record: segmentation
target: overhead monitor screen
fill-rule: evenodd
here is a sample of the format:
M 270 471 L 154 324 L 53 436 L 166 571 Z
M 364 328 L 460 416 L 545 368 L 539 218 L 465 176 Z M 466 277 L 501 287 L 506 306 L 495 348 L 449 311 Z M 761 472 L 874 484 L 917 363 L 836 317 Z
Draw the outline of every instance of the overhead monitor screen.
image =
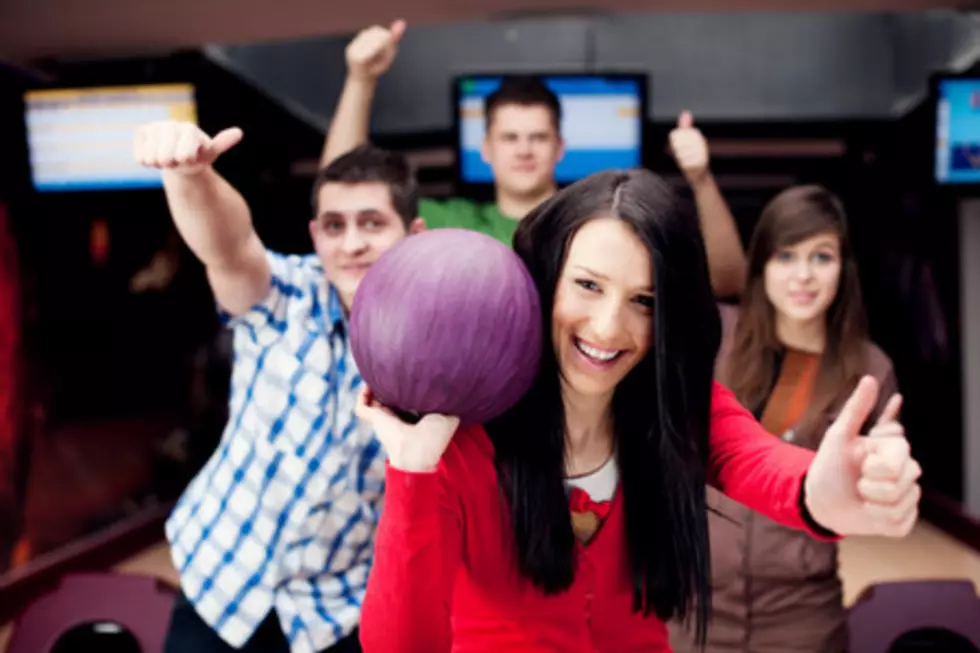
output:
M 142 167 L 133 160 L 133 140 L 136 128 L 147 122 L 171 119 L 196 122 L 197 116 L 194 86 L 187 84 L 168 84 L 119 87 L 65 89 L 32 91 L 25 94 L 27 136 L 33 185 L 40 192 L 105 190 L 160 187 L 162 183 L 160 171 Z

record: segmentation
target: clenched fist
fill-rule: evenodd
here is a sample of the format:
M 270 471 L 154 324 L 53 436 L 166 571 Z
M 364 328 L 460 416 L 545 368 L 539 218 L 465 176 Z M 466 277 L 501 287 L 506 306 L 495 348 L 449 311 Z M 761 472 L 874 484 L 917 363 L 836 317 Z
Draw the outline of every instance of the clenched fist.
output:
M 194 123 L 174 121 L 160 121 L 141 126 L 136 131 L 134 142 L 134 157 L 136 162 L 144 166 L 186 175 L 194 174 L 213 164 L 218 157 L 239 142 L 244 135 L 240 128 L 230 128 L 222 131 L 212 138 L 207 135 Z
M 387 71 L 393 62 L 397 53 L 398 45 L 406 29 L 406 22 L 399 20 L 392 23 L 390 27 L 374 26 L 362 30 L 351 42 L 346 49 L 346 59 L 348 67 L 349 75 L 360 79 L 375 80 Z

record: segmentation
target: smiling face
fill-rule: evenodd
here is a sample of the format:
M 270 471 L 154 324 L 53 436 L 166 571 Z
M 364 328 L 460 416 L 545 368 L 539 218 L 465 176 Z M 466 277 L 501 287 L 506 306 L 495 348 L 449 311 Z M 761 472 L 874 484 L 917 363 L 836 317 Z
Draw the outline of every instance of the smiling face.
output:
M 581 227 L 572 239 L 557 285 L 553 311 L 552 339 L 565 389 L 583 396 L 611 396 L 617 385 L 646 355 L 651 346 L 654 283 L 649 252 L 628 224 L 617 218 L 608 217 L 591 220 Z
M 386 184 L 379 182 L 351 183 L 330 183 L 323 184 L 317 198 L 318 214 L 310 224 L 310 234 L 327 278 L 336 288 L 345 307 L 350 308 L 355 291 L 371 265 L 385 252 L 409 234 L 421 231 L 425 226 L 421 219 L 414 220 L 407 229 L 392 203 L 390 190 Z
M 837 294 L 841 275 L 841 245 L 839 236 L 833 231 L 812 236 L 792 245 L 781 248 L 770 257 L 765 266 L 764 277 L 766 294 L 776 313 L 777 319 L 796 324 L 807 324 L 824 319 Z

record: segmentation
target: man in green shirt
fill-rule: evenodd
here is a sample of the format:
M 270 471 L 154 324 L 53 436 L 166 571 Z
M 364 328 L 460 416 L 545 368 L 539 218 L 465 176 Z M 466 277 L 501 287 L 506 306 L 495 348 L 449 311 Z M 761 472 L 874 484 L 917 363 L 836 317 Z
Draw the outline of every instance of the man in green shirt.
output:
M 559 130 L 561 109 L 558 99 L 539 78 L 515 77 L 504 81 L 496 92 L 487 98 L 484 109 L 487 127 L 481 155 L 493 171 L 495 202 L 491 204 L 478 203 L 464 198 L 420 201 L 419 211 L 429 228 L 452 227 L 473 229 L 494 237 L 510 245 L 514 231 L 521 218 L 556 192 L 555 169 L 564 152 L 564 143 Z M 719 297 L 738 295 L 744 286 L 746 260 L 734 220 L 709 169 L 707 143 L 688 112 L 683 112 L 670 136 L 671 149 L 680 168 L 693 190 L 704 237 L 713 288 Z M 348 75 L 325 144 L 321 162 L 323 166 L 342 154 L 368 140 L 370 110 L 378 80 L 391 66 L 406 27 L 404 21 L 397 21 L 388 27 L 374 26 L 361 31 L 346 48 Z

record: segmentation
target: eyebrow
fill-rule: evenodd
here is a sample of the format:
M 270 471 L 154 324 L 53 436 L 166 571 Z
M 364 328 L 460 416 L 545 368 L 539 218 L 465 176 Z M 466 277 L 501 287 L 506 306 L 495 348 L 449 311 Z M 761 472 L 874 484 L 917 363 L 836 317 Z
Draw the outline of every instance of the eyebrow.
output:
M 517 130 L 502 130 L 497 133 L 502 136 L 520 136 L 522 133 L 531 136 L 549 136 L 553 132 L 546 130 L 534 130 L 526 132 L 522 132 Z
M 574 266 L 580 270 L 590 275 L 600 279 L 607 280 L 608 278 L 607 276 L 592 269 L 585 266 L 579 265 Z
M 601 280 L 609 280 L 608 276 L 601 273 L 590 268 L 586 266 L 580 265 L 574 266 L 579 270 L 589 275 Z M 651 286 L 647 286 L 641 289 L 641 291 L 653 293 L 655 289 Z
M 822 249 L 831 249 L 836 251 L 840 251 L 840 245 L 835 241 L 827 239 L 829 240 L 824 240 L 818 241 L 813 245 L 813 249 L 819 250 Z
M 352 214 L 354 218 L 369 217 L 388 217 L 383 211 L 373 208 L 365 208 L 350 212 L 330 210 L 326 210 L 320 213 L 317 218 L 322 219 L 341 218 L 345 218 Z

